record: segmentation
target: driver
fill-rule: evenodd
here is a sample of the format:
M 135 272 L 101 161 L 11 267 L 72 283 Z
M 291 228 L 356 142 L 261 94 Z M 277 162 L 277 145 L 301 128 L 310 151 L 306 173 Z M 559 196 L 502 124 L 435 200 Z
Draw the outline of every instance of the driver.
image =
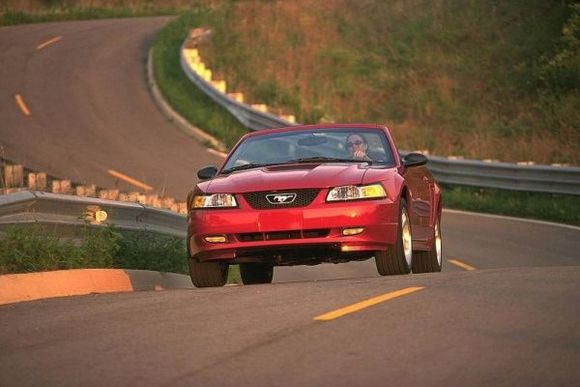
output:
M 364 136 L 360 134 L 350 134 L 346 140 L 346 147 L 350 154 L 353 160 L 366 161 L 371 161 L 367 154 L 368 143 Z

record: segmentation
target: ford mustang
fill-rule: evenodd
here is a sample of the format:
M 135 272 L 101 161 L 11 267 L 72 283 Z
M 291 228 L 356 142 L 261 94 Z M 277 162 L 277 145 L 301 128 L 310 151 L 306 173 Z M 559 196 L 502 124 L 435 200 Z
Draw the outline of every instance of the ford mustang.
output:
M 442 203 L 440 188 L 426 167 L 427 157 L 418 153 L 411 153 L 401 158 L 387 127 L 367 124 L 324 124 L 262 130 L 247 134 L 235 145 L 221 167 L 209 166 L 197 171 L 200 181 L 188 197 L 188 247 L 190 275 L 196 287 L 223 286 L 226 282 L 230 264 L 239 264 L 243 284 L 271 283 L 275 266 L 292 265 L 311 265 L 327 262 L 336 263 L 374 258 L 379 275 L 392 275 L 440 271 L 442 263 L 441 213 Z

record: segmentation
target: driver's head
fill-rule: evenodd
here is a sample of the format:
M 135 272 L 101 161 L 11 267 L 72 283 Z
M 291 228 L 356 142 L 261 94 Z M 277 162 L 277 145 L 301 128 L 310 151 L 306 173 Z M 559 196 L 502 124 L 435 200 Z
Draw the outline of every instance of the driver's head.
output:
M 355 154 L 357 151 L 361 151 L 366 153 L 367 147 L 368 149 L 368 144 L 364 136 L 359 134 L 351 134 L 347 137 L 346 142 L 346 147 L 348 151 L 349 151 L 351 155 Z

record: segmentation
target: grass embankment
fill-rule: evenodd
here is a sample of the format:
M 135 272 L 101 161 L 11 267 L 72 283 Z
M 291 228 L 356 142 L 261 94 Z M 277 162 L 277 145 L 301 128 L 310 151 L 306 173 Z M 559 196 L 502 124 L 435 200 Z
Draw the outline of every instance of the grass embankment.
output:
M 243 1 L 215 7 L 204 19 L 204 25 L 214 30 L 209 44 L 200 46 L 202 57 L 219 79 L 225 79 L 232 90 L 243 91 L 252 103 L 266 103 L 295 114 L 300 122 L 334 121 L 388 123 L 401 149 L 427 149 L 434 155 L 462 155 L 467 158 L 513 161 L 533 161 L 542 164 L 559 162 L 580 165 L 580 15 L 580 5 L 572 1 L 520 0 L 504 2 L 476 1 L 380 0 L 321 2 L 310 0 L 291 1 Z
M 0 274 L 20 273 L 85 268 L 109 268 L 151 270 L 155 271 L 188 274 L 187 253 L 184 239 L 143 232 L 120 233 L 112 227 L 85 227 L 77 231 L 74 237 L 63 239 L 57 229 L 44 226 L 31 225 L 29 226 L 14 226 L 6 229 L 0 243 Z M 241 283 L 237 266 L 230 269 L 229 283 Z
M 559 195 L 536 193 L 510 191 L 495 189 L 488 189 L 443 185 L 443 194 L 444 208 L 458 209 L 475 212 L 504 215 L 516 217 L 543 220 L 580 226 L 580 196 L 568 195 Z
M 205 11 L 195 11 L 186 14 L 167 24 L 156 36 L 153 48 L 153 56 L 154 74 L 160 90 L 164 97 L 176 111 L 194 125 L 213 135 L 222 141 L 226 147 L 230 148 L 244 134 L 248 131 L 223 108 L 215 103 L 201 91 L 193 86 L 192 82 L 188 79 L 181 68 L 180 61 L 180 48 L 190 29 L 204 25 L 209 13 Z

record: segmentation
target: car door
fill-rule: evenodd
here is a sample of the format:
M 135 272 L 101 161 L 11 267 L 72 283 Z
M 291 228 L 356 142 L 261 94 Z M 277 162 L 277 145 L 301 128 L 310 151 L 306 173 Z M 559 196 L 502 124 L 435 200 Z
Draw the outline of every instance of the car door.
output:
M 430 186 L 432 183 L 432 179 L 425 166 L 408 167 L 405 172 L 405 177 L 407 185 L 410 189 L 411 201 L 410 206 L 414 248 L 428 248 L 428 241 L 431 234 L 431 230 L 429 226 L 431 213 L 431 191 Z

